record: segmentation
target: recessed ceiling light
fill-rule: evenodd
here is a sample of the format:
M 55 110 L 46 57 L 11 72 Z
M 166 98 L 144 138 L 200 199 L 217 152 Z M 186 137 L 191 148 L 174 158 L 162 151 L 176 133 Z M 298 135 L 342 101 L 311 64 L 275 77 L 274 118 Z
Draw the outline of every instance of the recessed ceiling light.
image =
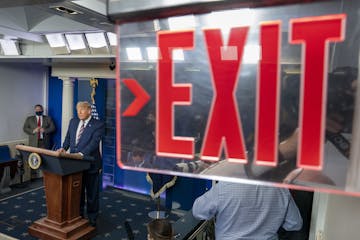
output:
M 114 25 L 108 22 L 99 22 L 100 25 L 106 25 L 111 26 Z
M 81 14 L 83 13 L 69 8 L 67 8 L 63 6 L 55 6 L 57 7 L 52 7 L 56 10 L 60 12 L 72 15 Z

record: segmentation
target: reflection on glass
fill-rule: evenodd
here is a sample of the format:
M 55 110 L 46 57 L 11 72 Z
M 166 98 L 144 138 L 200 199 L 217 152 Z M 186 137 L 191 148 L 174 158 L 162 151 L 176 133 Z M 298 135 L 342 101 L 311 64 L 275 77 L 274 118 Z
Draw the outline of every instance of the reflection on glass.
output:
M 167 50 L 172 53 L 172 60 L 162 63 L 171 69 L 172 81 L 169 91 L 173 91 L 182 84 L 192 85 L 189 91 L 189 105 L 181 104 L 174 100 L 172 110 L 173 120 L 171 133 L 173 138 L 188 137 L 193 139 L 194 151 L 192 159 L 157 154 L 156 130 L 159 105 L 159 80 L 158 63 L 163 60 L 158 56 L 159 48 L 158 33 L 172 29 L 170 18 L 156 20 L 157 29 L 147 30 L 139 34 L 142 23 L 120 25 L 120 50 L 136 46 L 138 52 L 147 51 L 147 64 L 136 62 L 139 57 L 129 62 L 120 51 L 120 78 L 134 78 L 152 98 L 135 117 L 121 117 L 121 150 L 120 159 L 126 168 L 137 169 L 143 171 L 156 172 L 215 179 L 251 180 L 296 185 L 306 189 L 321 188 L 340 192 L 346 190 L 346 181 L 349 170 L 356 88 L 358 76 L 359 30 L 356 26 L 359 21 L 353 1 L 322 1 L 316 3 L 312 3 L 263 8 L 241 9 L 192 16 L 194 27 L 193 47 L 189 49 L 173 48 Z M 290 20 L 299 18 L 326 15 L 346 14 L 346 34 L 343 41 L 328 41 L 328 48 L 325 54 L 329 57 L 325 67 L 325 94 L 324 102 L 326 111 L 324 115 L 323 132 L 324 139 L 321 170 L 312 170 L 299 166 L 298 152 L 302 126 L 302 101 L 309 96 L 301 97 L 305 71 L 304 44 L 290 44 Z M 265 22 L 271 22 L 277 20 L 281 22 L 279 40 L 281 40 L 278 79 L 280 84 L 279 109 L 278 156 L 276 166 L 263 166 L 256 164 L 254 158 L 256 117 L 258 96 L 256 96 L 259 76 L 259 61 L 264 57 L 260 40 L 261 30 L 260 25 Z M 218 154 L 213 161 L 204 160 L 203 151 L 210 119 L 215 107 L 215 98 L 219 101 L 232 100 L 236 103 L 236 112 L 243 136 L 247 164 L 229 161 L 230 148 L 231 142 L 230 138 L 222 138 Z M 129 89 L 122 85 L 121 90 L 121 105 L 123 109 L 133 103 L 134 97 Z M 205 29 L 222 29 L 220 45 L 211 41 L 206 42 Z M 243 46 L 231 34 L 230 30 L 240 26 L 247 30 Z M 221 133 L 230 125 L 224 124 L 216 129 Z M 229 96 L 222 96 L 221 90 L 228 88 Z M 224 103 L 222 111 L 234 111 Z M 277 62 L 268 62 L 270 71 L 277 71 L 270 67 Z M 229 71 L 224 68 L 225 64 L 233 64 Z M 311 144 L 314 139 L 309 138 L 305 140 Z M 230 85 L 231 78 L 235 78 L 234 84 Z M 211 50 L 216 57 L 212 59 Z M 222 21 L 231 19 L 227 24 Z M 318 62 L 312 62 L 316 68 Z M 187 25 L 184 21 L 180 27 Z M 228 121 L 224 115 L 224 123 Z M 183 53 L 180 59 L 178 53 Z
M 146 47 L 147 52 L 148 56 L 148 60 L 152 61 L 153 60 L 158 60 L 158 48 L 156 47 Z
M 128 60 L 133 61 L 138 61 L 143 59 L 142 56 L 140 48 L 136 47 L 128 47 L 130 48 L 126 48 L 126 51 L 128 56 Z
M 172 30 L 186 29 L 190 28 L 194 28 L 196 24 L 195 21 L 196 21 L 194 16 L 192 15 L 186 15 L 188 16 L 172 17 L 168 19 L 169 29 Z

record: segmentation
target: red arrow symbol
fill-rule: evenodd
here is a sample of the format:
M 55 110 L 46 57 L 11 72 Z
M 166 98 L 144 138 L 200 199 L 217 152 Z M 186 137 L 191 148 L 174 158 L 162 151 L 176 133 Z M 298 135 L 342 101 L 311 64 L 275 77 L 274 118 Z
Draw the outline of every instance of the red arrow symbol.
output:
M 138 113 L 146 104 L 150 99 L 150 95 L 143 89 L 135 79 L 123 79 L 124 84 L 128 87 L 131 92 L 135 95 L 135 99 L 134 100 L 127 108 L 123 113 L 122 116 L 136 116 Z

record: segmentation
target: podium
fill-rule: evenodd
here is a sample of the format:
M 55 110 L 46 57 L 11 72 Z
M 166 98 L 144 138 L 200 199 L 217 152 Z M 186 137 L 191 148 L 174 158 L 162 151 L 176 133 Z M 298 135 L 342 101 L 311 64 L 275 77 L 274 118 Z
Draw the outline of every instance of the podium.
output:
M 82 183 L 82 172 L 90 167 L 90 161 L 83 159 L 82 155 L 76 154 L 62 153 L 54 151 L 33 147 L 22 145 L 17 145 L 16 149 L 21 152 L 25 160 L 29 158 L 35 158 L 35 163 L 39 163 L 43 172 L 47 209 L 47 216 L 35 221 L 28 229 L 30 235 L 45 240 L 70 240 L 89 239 L 94 236 L 96 231 L 94 227 L 90 226 L 87 219 L 83 219 L 80 215 L 80 203 Z

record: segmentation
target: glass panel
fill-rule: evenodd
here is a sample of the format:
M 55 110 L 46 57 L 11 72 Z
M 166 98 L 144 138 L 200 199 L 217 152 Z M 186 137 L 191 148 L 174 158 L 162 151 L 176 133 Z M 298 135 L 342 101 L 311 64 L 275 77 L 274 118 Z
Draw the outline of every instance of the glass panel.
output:
M 343 193 L 350 192 L 358 196 L 360 190 L 348 188 L 349 166 L 357 166 L 358 159 L 351 157 L 352 136 L 359 53 L 359 1 L 322 1 L 314 3 L 296 4 L 264 8 L 234 9 L 190 16 L 193 27 L 189 27 L 189 21 L 184 21 L 184 29 L 177 25 L 175 30 L 170 30 L 168 19 L 156 19 L 151 21 L 122 24 L 118 26 L 119 40 L 118 62 L 120 71 L 117 81 L 117 136 L 118 166 L 127 169 L 212 179 L 268 183 L 308 190 L 315 189 Z M 158 57 L 139 61 L 129 61 L 125 52 L 128 47 L 139 47 L 144 57 L 148 57 L 147 49 L 158 49 Z M 183 49 L 183 59 L 177 60 L 174 53 Z

